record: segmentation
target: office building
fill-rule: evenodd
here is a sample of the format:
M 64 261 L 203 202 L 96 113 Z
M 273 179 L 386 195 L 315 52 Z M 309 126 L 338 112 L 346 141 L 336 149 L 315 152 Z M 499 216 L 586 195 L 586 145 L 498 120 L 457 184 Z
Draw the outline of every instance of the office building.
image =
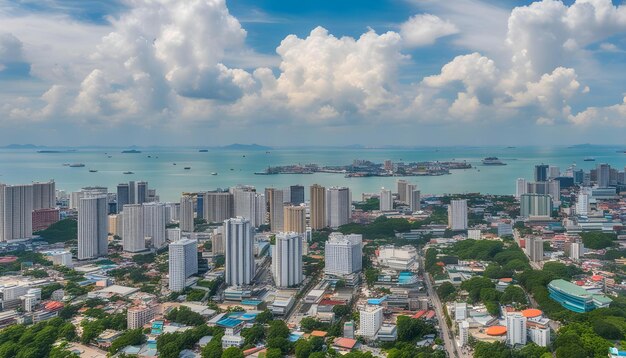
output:
M 310 187 L 310 227 L 314 230 L 319 230 L 326 227 L 326 191 L 324 187 L 317 184 L 315 184 Z
M 202 194 L 204 207 L 203 211 L 204 213 L 204 219 L 209 223 L 220 223 L 233 217 L 234 210 L 233 209 L 233 194 L 227 191 L 219 191 L 206 192 Z
M 250 220 L 251 225 L 256 228 L 265 223 L 267 213 L 264 194 L 256 192 L 256 188 L 247 186 L 242 188 L 241 186 L 233 189 L 233 204 L 234 210 L 233 217 L 242 217 Z
M 453 231 L 467 230 L 468 221 L 467 200 L 463 199 L 455 199 L 450 201 L 452 202 L 448 205 L 448 228 Z
M 162 247 L 166 244 L 166 224 L 167 226 L 165 204 L 154 202 L 153 202 L 143 204 L 144 232 L 145 237 L 150 239 L 154 248 L 158 249 Z
M 527 184 L 528 186 L 526 179 L 522 178 L 518 178 L 516 181 L 516 192 L 515 196 L 518 200 L 521 196 L 522 195 L 527 193 Z
M 349 223 L 351 219 L 351 194 L 349 188 L 345 187 L 331 187 L 326 190 L 326 225 L 334 229 Z
M 48 209 L 52 209 L 56 207 L 56 197 L 55 182 L 52 180 L 48 182 L 35 182 L 32 184 L 33 188 L 33 210 Z
M 524 317 L 522 313 L 518 312 L 506 313 L 506 340 L 507 344 L 512 346 L 519 345 L 526 345 L 527 339 L 527 332 L 526 317 Z
M 275 243 L 272 248 L 272 271 L 275 283 L 277 287 L 291 287 L 299 285 L 303 281 L 302 258 L 302 239 L 301 234 L 293 232 L 276 233 Z
M 559 177 L 560 175 L 560 168 L 557 166 L 549 166 L 548 171 L 548 179 L 554 179 Z
M 19 239 L 28 239 L 32 237 L 32 222 L 33 200 L 33 185 L 8 185 L 0 184 L 0 241 L 7 241 Z
M 184 232 L 188 232 L 190 233 L 194 231 L 194 212 L 193 197 L 189 195 L 182 195 L 180 203 L 180 212 L 179 225 L 180 229 Z
M 300 185 L 293 185 L 289 187 L 290 195 L 290 203 L 293 205 L 299 205 L 304 203 L 304 186 Z
M 574 242 L 566 242 L 564 246 L 564 250 L 566 255 L 573 260 L 580 260 L 580 259 L 584 254 L 584 245 L 582 241 L 576 241 Z
M 255 275 L 254 248 L 254 239 L 253 230 L 249 221 L 241 217 L 226 220 L 223 227 L 225 250 L 225 281 L 228 286 L 238 286 L 249 285 L 252 281 Z
M 393 210 L 393 197 L 391 191 L 392 190 L 388 190 L 383 187 L 380 192 L 379 206 L 379 210 L 382 211 L 389 211 Z
M 284 191 L 279 189 L 273 188 L 265 188 L 265 194 L 269 215 L 270 229 L 272 232 L 276 232 L 283 231 L 284 225 L 284 203 L 283 199 L 284 195 Z
M 122 212 L 124 204 L 125 205 L 130 204 L 130 193 L 129 184 L 125 183 L 121 183 L 117 185 L 117 190 L 116 195 L 117 205 L 116 203 L 117 213 Z
M 333 275 L 348 275 L 362 270 L 362 235 L 358 234 L 343 235 L 339 233 L 332 233 L 325 245 L 325 273 Z
M 560 206 L 560 181 L 556 180 L 550 180 L 548 183 L 548 193 L 552 198 L 554 205 L 559 206 Z
M 359 335 L 369 339 L 374 339 L 379 330 L 382 325 L 383 319 L 383 306 L 368 306 L 364 309 L 359 311 L 360 322 L 359 331 Z
M 123 226 L 122 224 L 123 232 L 122 236 L 123 242 L 123 247 L 124 251 L 133 253 L 143 251 L 146 249 L 145 241 L 144 220 L 144 212 L 142 204 L 128 204 L 123 207 Z
M 407 190 L 408 181 L 400 179 L 402 180 L 397 180 L 397 189 L 398 197 L 399 201 L 400 201 L 404 203 L 408 203 Z
M 185 238 L 169 244 L 169 289 L 175 292 L 179 292 L 185 290 L 187 278 L 198 273 L 197 240 Z
M 78 259 L 80 260 L 96 258 L 107 254 L 108 242 L 107 243 L 108 233 L 107 198 L 103 195 L 89 195 L 80 199 L 78 210 Z
M 546 219 L 550 218 L 552 210 L 552 200 L 551 196 L 542 194 L 523 194 L 520 199 L 520 216 L 525 218 L 534 219 Z
M 527 189 L 526 193 L 531 194 L 549 194 L 549 184 L 546 180 L 546 182 L 528 182 L 527 185 Z
M 138 204 L 142 204 L 146 202 L 147 202 L 149 188 L 148 190 L 148 183 L 144 181 L 139 181 L 141 182 L 130 182 L 135 184 L 135 188 L 134 193 L 135 194 L 133 203 Z
M 285 232 L 295 232 L 301 234 L 305 233 L 306 229 L 306 207 L 302 206 L 294 206 L 290 205 L 284 207 L 284 228 Z
M 536 165 L 535 167 L 534 174 L 534 178 L 536 182 L 543 182 L 548 180 L 549 172 L 549 166 L 544 164 L 540 164 L 542 165 Z
M 590 201 L 589 194 L 581 190 L 581 191 L 577 196 L 577 200 L 575 208 L 576 212 L 577 215 L 586 216 L 589 214 L 590 210 Z
M 598 164 L 596 168 L 596 172 L 597 180 L 596 178 L 597 186 L 600 188 L 608 188 L 610 184 L 610 173 L 611 169 L 609 164 L 604 163 L 602 164 Z

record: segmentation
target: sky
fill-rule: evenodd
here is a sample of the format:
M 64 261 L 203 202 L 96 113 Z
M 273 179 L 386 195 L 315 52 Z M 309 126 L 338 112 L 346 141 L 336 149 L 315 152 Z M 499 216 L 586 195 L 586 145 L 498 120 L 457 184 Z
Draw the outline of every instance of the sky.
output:
M 224 145 L 232 143 L 255 143 L 274 146 L 315 145 L 500 145 L 623 144 L 626 124 L 626 4 L 612 0 L 541 1 L 501 0 L 237 0 L 0 0 L 0 146 L 15 143 L 74 146 L 97 145 Z

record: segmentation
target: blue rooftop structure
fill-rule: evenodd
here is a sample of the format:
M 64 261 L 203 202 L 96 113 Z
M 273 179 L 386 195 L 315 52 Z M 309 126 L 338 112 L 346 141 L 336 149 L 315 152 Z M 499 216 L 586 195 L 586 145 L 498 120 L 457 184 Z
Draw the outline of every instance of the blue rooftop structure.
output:
M 388 296 L 382 296 L 384 297 L 376 298 L 372 298 L 367 300 L 367 303 L 370 305 L 381 305 L 386 299 L 387 301 Z

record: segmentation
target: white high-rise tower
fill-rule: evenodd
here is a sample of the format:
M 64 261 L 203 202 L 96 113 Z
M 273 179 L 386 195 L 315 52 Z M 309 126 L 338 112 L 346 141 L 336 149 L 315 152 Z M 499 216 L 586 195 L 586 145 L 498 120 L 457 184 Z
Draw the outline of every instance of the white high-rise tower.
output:
M 147 237 L 151 238 L 153 247 L 160 248 L 164 246 L 166 242 L 166 215 L 165 204 L 153 202 L 154 203 L 147 203 L 143 204 L 144 234 Z
M 193 199 L 190 195 L 185 195 L 181 197 L 180 206 L 180 216 L 179 225 L 180 229 L 184 232 L 194 232 L 194 218 Z
M 239 286 L 251 284 L 255 274 L 255 269 L 253 245 L 254 236 L 250 221 L 242 217 L 238 217 L 224 221 L 225 264 L 225 281 L 227 285 L 234 286 Z
M 342 225 L 349 224 L 351 217 L 351 194 L 349 188 L 345 187 L 331 187 L 326 190 L 326 225 L 332 228 L 337 228 Z
M 196 274 L 198 271 L 197 240 L 194 240 L 185 238 L 169 244 L 169 289 L 172 291 L 179 292 L 184 290 L 186 286 L 186 279 L 190 276 Z
M 122 237 L 123 241 L 123 250 L 129 252 L 138 252 L 146 249 L 145 244 L 144 217 L 143 206 L 140 204 L 131 204 L 123 206 L 123 233 Z
M 276 239 L 272 249 L 272 270 L 276 287 L 290 287 L 298 285 L 302 282 L 303 277 L 302 268 L 302 248 L 303 242 L 300 234 L 292 232 L 280 233 L 276 234 Z
M 78 259 L 80 260 L 96 258 L 107 254 L 108 221 L 107 212 L 107 197 L 103 195 L 88 195 L 79 200 L 78 207 Z
M 6 241 L 18 239 L 27 239 L 32 237 L 32 222 L 33 200 L 33 189 L 32 185 L 16 185 L 12 186 L 0 184 L 0 241 Z
M 451 202 L 448 206 L 448 228 L 454 231 L 466 230 L 468 224 L 467 201 L 468 200 L 462 199 L 458 200 L 451 200 Z

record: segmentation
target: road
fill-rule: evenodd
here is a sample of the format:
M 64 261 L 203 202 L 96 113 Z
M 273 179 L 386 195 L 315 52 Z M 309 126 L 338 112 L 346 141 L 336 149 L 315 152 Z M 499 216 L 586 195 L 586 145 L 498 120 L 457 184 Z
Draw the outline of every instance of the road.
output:
M 428 295 L 429 295 L 436 312 L 442 332 L 442 337 L 446 351 L 447 351 L 449 356 L 455 358 L 460 357 L 464 358 L 464 355 L 459 355 L 454 337 L 447 324 L 442 305 L 435 291 L 432 283 L 430 274 L 424 271 L 424 276 Z M 418 255 L 420 263 L 419 264 L 421 268 L 424 268 L 424 262 L 422 254 Z

